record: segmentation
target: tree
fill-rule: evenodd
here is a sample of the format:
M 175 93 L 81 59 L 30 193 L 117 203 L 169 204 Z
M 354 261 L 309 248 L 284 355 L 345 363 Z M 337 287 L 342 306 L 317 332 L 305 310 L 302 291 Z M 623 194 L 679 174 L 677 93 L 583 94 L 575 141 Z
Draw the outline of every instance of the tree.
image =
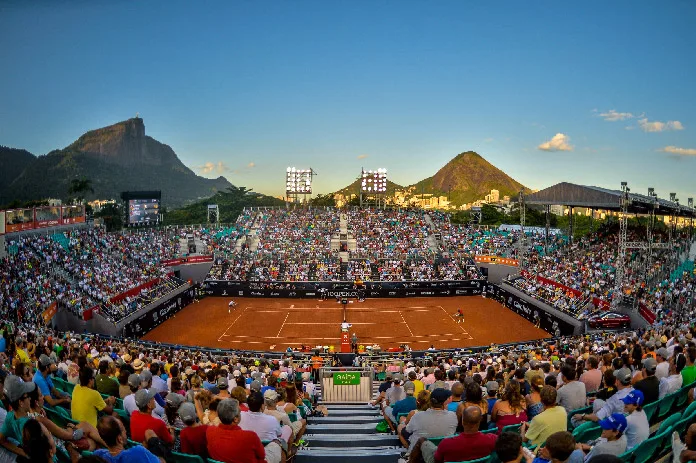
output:
M 83 203 L 85 198 L 84 197 L 87 192 L 94 193 L 91 180 L 83 177 L 79 179 L 72 179 L 69 186 L 68 193 L 75 196 L 75 200 L 79 203 Z
M 121 229 L 123 225 L 123 218 L 120 206 L 117 204 L 105 204 L 100 211 L 94 214 L 94 217 L 103 219 L 105 227 L 107 228 L 107 231 L 116 231 Z
M 336 202 L 333 194 L 329 193 L 324 195 L 318 193 L 317 196 L 309 200 L 309 202 L 312 206 L 323 207 L 336 207 Z

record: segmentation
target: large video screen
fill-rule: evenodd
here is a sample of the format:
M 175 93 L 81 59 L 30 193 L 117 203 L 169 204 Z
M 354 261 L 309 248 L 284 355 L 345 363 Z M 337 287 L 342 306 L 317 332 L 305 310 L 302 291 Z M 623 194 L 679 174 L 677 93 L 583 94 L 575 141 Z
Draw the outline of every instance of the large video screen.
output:
M 129 207 L 129 224 L 133 225 L 148 224 L 153 224 L 158 223 L 160 211 L 160 199 L 132 199 L 128 201 Z

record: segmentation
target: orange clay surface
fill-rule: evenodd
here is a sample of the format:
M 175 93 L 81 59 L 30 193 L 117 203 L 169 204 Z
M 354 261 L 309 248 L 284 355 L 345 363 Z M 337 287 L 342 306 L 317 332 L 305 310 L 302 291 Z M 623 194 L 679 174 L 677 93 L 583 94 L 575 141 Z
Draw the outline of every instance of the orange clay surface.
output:
M 343 320 L 343 307 L 333 299 L 322 301 L 314 299 L 278 299 L 234 298 L 238 305 L 228 313 L 229 298 L 208 297 L 183 309 L 175 316 L 144 336 L 145 340 L 187 345 L 229 349 L 284 350 L 288 347 L 333 345 L 340 349 L 340 325 Z M 351 323 L 350 334 L 356 333 L 360 344 L 378 344 L 384 349 L 407 343 L 413 350 L 424 350 L 433 345 L 437 348 L 451 348 L 513 342 L 549 337 L 548 333 L 494 301 L 477 296 L 433 298 L 369 299 L 362 303 L 351 299 L 346 309 L 346 320 Z M 460 307 L 464 312 L 464 323 L 458 323 L 454 315 Z

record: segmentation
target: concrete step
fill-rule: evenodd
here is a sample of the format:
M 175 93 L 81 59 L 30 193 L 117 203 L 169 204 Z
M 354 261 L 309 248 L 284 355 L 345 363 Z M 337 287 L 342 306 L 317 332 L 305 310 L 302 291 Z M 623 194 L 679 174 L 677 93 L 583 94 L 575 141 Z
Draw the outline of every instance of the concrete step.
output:
M 363 402 L 356 403 L 350 402 L 340 402 L 330 403 L 322 402 L 321 405 L 325 405 L 329 410 L 340 409 L 344 409 L 367 410 L 378 410 L 378 408 L 371 408 L 367 403 Z
M 358 449 L 332 448 L 311 448 L 311 442 L 309 448 L 298 451 L 295 460 L 298 463 L 344 463 L 348 462 L 355 463 L 397 463 L 400 456 L 404 449 L 384 449 L 376 450 L 372 448 Z
M 340 415 L 338 416 L 329 414 L 329 416 L 323 417 L 312 417 L 311 424 L 351 424 L 372 423 L 376 426 L 382 419 L 382 415 L 359 416 L 361 415 Z
M 361 423 L 355 424 L 337 423 L 323 424 L 315 424 L 313 421 L 307 425 L 307 433 L 312 434 L 371 434 L 376 434 L 376 422 Z
M 379 409 L 369 410 L 371 409 L 329 409 L 329 416 L 351 417 L 354 416 L 368 416 L 381 417 Z
M 306 434 L 302 437 L 309 443 L 309 448 L 315 448 L 319 447 L 326 448 L 330 448 L 334 447 L 339 448 L 352 448 L 367 447 L 374 448 L 387 448 L 400 447 L 400 442 L 395 435 L 384 433 L 378 434 L 363 435 L 349 434 Z

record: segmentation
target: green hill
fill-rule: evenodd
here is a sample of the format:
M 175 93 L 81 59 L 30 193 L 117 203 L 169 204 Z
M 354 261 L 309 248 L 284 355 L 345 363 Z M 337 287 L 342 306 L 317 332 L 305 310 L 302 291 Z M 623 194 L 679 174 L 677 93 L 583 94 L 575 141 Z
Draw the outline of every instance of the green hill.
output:
M 414 188 L 415 193 L 423 192 L 446 196 L 449 191 L 451 203 L 460 205 L 482 199 L 493 189 L 500 191 L 500 198 L 506 195 L 516 197 L 521 189 L 530 190 L 487 161 L 477 153 L 472 151 L 468 151 L 459 154 L 439 170 L 436 174 L 410 186 Z

